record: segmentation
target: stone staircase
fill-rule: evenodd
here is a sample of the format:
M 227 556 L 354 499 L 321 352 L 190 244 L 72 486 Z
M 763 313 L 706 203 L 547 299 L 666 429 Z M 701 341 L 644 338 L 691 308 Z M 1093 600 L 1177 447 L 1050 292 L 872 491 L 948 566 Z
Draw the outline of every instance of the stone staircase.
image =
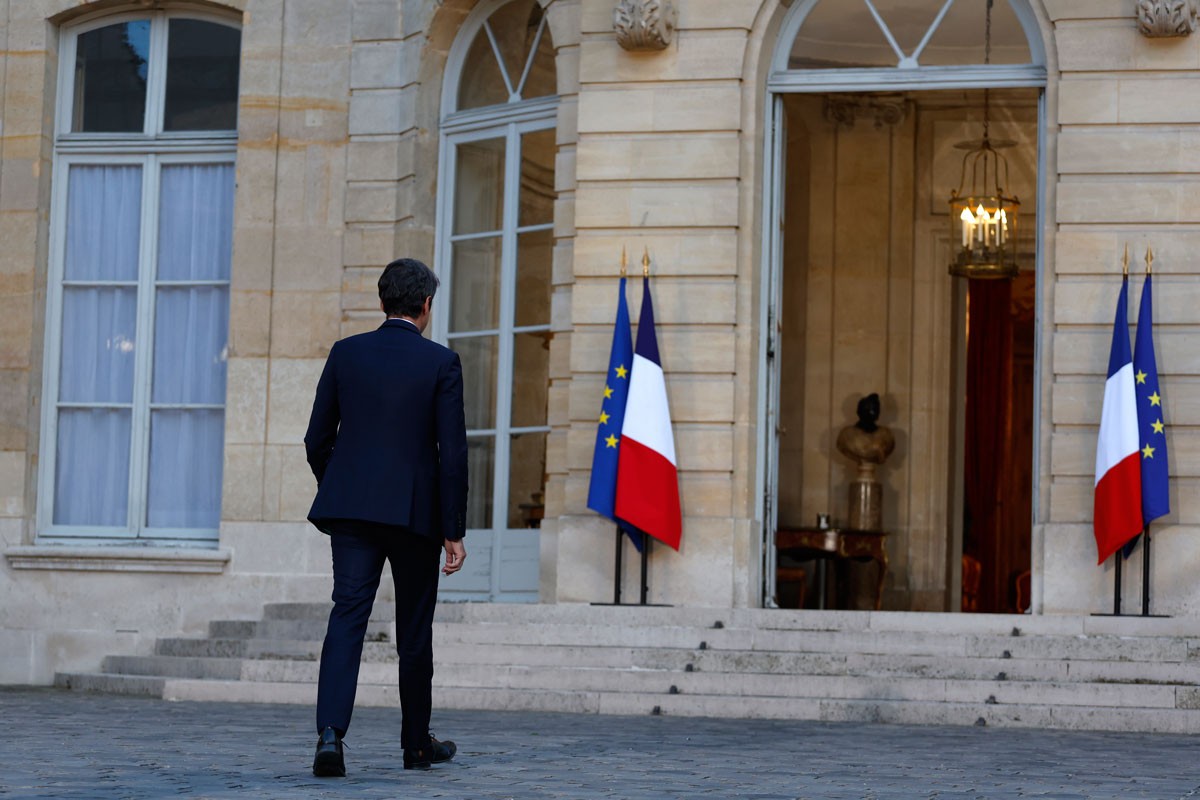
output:
M 1181 619 L 670 608 L 559 605 L 442 604 L 435 619 L 435 708 L 491 709 L 1006 726 L 1185 733 L 1200 733 L 1200 619 Z M 329 606 L 322 604 L 272 604 L 258 621 L 212 621 L 208 637 L 159 639 L 153 655 L 106 657 L 99 673 L 59 673 L 56 684 L 72 689 L 149 695 L 175 700 L 314 704 L 319 652 Z M 359 705 L 399 705 L 395 683 L 394 610 L 380 603 L 369 626 L 358 695 Z

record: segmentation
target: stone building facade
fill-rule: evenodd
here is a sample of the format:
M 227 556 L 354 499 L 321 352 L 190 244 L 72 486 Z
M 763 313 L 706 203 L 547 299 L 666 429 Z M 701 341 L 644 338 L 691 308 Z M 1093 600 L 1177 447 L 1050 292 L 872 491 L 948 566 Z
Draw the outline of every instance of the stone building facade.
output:
M 213 617 L 253 616 L 266 601 L 324 599 L 329 589 L 328 543 L 304 522 L 314 488 L 301 445 L 314 386 L 331 342 L 379 323 L 374 284 L 381 266 L 401 254 L 425 259 L 443 275 L 433 335 L 464 353 L 474 444 L 470 569 L 443 584 L 445 599 L 577 603 L 611 599 L 614 526 L 585 507 L 622 252 L 650 254 L 656 318 L 674 428 L 684 520 L 681 551 L 655 549 L 648 568 L 652 602 L 740 608 L 776 602 L 774 528 L 841 513 L 853 468 L 831 446 L 862 393 L 878 391 L 899 447 L 881 473 L 890 565 L 882 605 L 890 611 L 960 609 L 969 475 L 965 395 L 971 366 L 964 281 L 949 276 L 945 192 L 958 177 L 958 140 L 977 138 L 983 108 L 1010 139 L 1022 200 L 1022 282 L 1013 282 L 1012 315 L 1026 320 L 1024 380 L 1012 382 L 1005 440 L 1023 439 L 996 475 L 1022 504 L 995 542 L 1015 537 L 1035 613 L 1090 613 L 1110 604 L 1112 565 L 1097 567 L 1091 526 L 1094 449 L 1123 245 L 1156 251 L 1156 337 L 1170 447 L 1172 514 L 1156 523 L 1152 593 L 1157 613 L 1194 614 L 1197 509 L 1193 334 L 1197 210 L 1189 198 L 1200 173 L 1200 35 L 1143 36 L 1136 16 L 1171 4 L 1132 0 L 996 0 L 994 48 L 982 57 L 983 4 L 874 0 L 697 0 L 627 5 L 633 15 L 658 13 L 663 48 L 624 49 L 610 0 L 0 0 L 0 331 L 0 683 L 47 683 L 56 670 L 92 666 L 103 652 L 146 649 L 157 635 L 198 631 Z M 123 179 L 142 211 L 123 258 L 106 249 L 123 217 L 115 198 Z M 91 314 L 129 315 L 129 347 L 71 325 Z M 206 341 L 170 350 L 173 292 L 190 292 L 188 326 Z M 235 112 L 221 107 L 230 65 L 186 66 L 221 49 L 233 47 Z M 183 232 L 216 248 L 214 273 L 186 247 Z M 105 379 L 115 347 L 131 359 L 116 390 Z M 146 115 L 125 126 L 123 91 L 141 96 Z M 174 400 L 158 392 L 174 358 L 182 373 Z M 213 382 L 200 387 L 191 358 L 205 359 Z M 164 264 L 193 270 L 175 281 Z M 125 257 L 131 273 L 104 272 Z

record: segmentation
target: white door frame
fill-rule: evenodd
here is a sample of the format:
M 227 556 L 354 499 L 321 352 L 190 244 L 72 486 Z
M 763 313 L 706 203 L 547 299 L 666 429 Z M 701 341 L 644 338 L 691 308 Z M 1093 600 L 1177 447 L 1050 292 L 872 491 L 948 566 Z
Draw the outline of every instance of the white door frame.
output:
M 1035 268 L 1039 287 L 1044 273 L 1044 222 L 1046 190 L 1046 107 L 1044 90 L 1048 81 L 1046 52 L 1038 19 L 1027 0 L 1007 0 L 1023 28 L 1031 50 L 1031 65 L 982 65 L 947 67 L 789 70 L 787 65 L 792 44 L 810 12 L 821 0 L 800 0 L 789 12 L 780 29 L 765 90 L 764 153 L 762 198 L 762 276 L 759 303 L 759 346 L 756 417 L 758 436 L 758 452 L 755 488 L 760 499 L 762 586 L 761 602 L 765 608 L 774 605 L 776 589 L 774 533 L 777 515 L 779 434 L 778 429 L 779 381 L 778 332 L 772 328 L 777 324 L 783 277 L 782 235 L 786 153 L 782 99 L 784 94 L 805 93 L 904 91 L 999 88 L 1042 88 L 1039 100 Z M 1044 343 L 1041 336 L 1042 292 L 1037 291 L 1035 362 L 1042 363 Z M 1040 443 L 1035 432 L 1033 446 L 1034 475 L 1040 460 Z M 1035 368 L 1034 398 L 1041 396 L 1041 372 Z M 1032 493 L 1033 523 L 1038 519 L 1039 499 L 1036 491 Z M 1040 430 L 1040 403 L 1034 407 L 1034 432 Z M 1040 597 L 1033 597 L 1034 609 L 1040 605 Z

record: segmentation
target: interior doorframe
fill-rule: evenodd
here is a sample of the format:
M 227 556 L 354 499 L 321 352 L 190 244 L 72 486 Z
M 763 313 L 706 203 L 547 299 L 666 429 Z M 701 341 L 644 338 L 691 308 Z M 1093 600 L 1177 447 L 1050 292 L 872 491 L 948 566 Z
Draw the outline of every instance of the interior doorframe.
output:
M 779 439 L 778 423 L 780 360 L 777 354 L 779 307 L 783 280 L 782 235 L 786 155 L 783 95 L 798 93 L 913 91 L 1000 88 L 1039 88 L 1035 264 L 1036 281 L 1034 398 L 1041 399 L 1043 388 L 1044 340 L 1042 330 L 1045 270 L 1047 179 L 1047 96 L 1048 85 L 1047 53 L 1038 16 L 1028 3 L 1010 0 L 1010 5 L 1025 31 L 1033 63 L 1026 65 L 980 65 L 953 67 L 788 70 L 787 63 L 791 45 L 807 17 L 820 0 L 802 0 L 791 9 L 780 28 L 765 89 L 761 242 L 762 252 L 758 324 L 758 343 L 756 496 L 760 499 L 762 566 L 762 607 L 775 607 L 776 588 L 774 533 L 777 519 Z M 1031 533 L 1035 538 L 1031 606 L 1035 614 L 1041 609 L 1042 584 L 1036 552 L 1036 534 L 1040 500 L 1036 485 L 1031 493 L 1032 505 Z M 1033 475 L 1040 477 L 1042 410 L 1040 400 L 1033 409 Z M 951 609 L 961 602 L 961 565 L 948 564 L 948 602 Z M 961 559 L 961 524 L 947 551 Z

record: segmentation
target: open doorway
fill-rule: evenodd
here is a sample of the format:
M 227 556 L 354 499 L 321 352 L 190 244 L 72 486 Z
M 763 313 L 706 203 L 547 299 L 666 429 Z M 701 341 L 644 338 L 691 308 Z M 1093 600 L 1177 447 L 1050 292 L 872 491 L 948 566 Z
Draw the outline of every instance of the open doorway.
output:
M 857 466 L 835 447 L 840 431 L 855 424 L 858 400 L 873 392 L 880 397 L 880 424 L 890 428 L 896 447 L 875 472 L 881 486 L 879 531 L 885 535 L 886 578 L 879 586 L 879 560 L 834 559 L 837 569 L 822 569 L 819 562 L 780 552 L 776 598 L 782 606 L 944 610 L 1015 611 L 1027 600 L 1031 533 L 1035 267 L 1039 89 L 1008 89 L 978 90 L 800 93 L 783 96 L 782 220 L 779 298 L 777 528 L 813 528 L 824 514 L 833 528 L 850 527 L 848 490 Z M 955 249 L 947 200 L 960 183 L 963 151 L 955 146 L 978 138 L 987 104 L 993 138 L 1013 143 L 1003 149 L 1010 166 L 1010 185 L 1003 188 L 1021 199 L 1017 246 L 1021 274 L 1013 280 L 970 281 L 947 274 Z

